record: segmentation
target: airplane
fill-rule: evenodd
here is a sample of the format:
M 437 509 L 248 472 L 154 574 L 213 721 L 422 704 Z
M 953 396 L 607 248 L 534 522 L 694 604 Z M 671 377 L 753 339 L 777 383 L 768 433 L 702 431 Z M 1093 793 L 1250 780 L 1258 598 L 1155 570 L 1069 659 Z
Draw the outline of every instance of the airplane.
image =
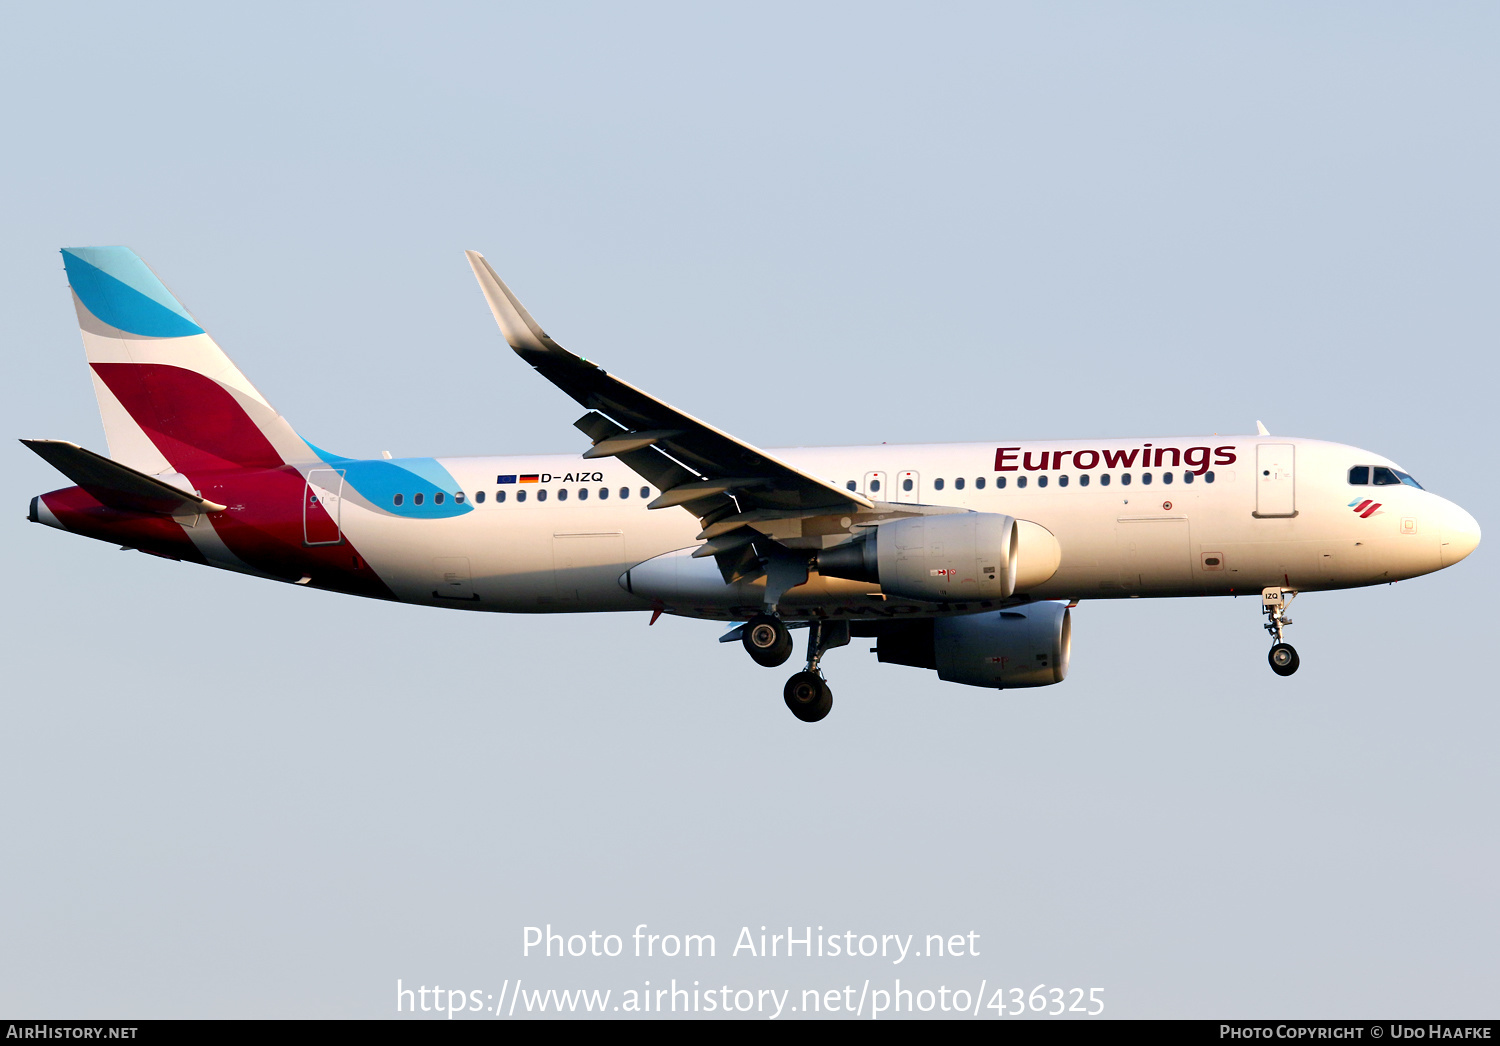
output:
M 793 655 L 793 630 L 807 630 L 805 663 L 783 687 L 784 702 L 800 721 L 820 722 L 833 706 L 822 657 L 856 637 L 874 639 L 878 662 L 935 670 L 942 681 L 1004 690 L 1062 683 L 1070 663 L 1073 608 L 1083 599 L 1247 595 L 1257 597 L 1272 644 L 1267 659 L 1278 676 L 1295 673 L 1301 658 L 1284 639 L 1288 606 L 1298 593 L 1384 584 L 1450 567 L 1478 547 L 1480 528 L 1469 512 L 1426 490 L 1389 458 L 1356 447 L 1302 438 L 1229 436 L 759 449 L 644 392 L 558 344 L 541 328 L 478 252 L 466 256 L 504 339 L 521 359 L 583 407 L 581 453 L 484 457 L 354 459 L 314 446 L 284 420 L 141 259 L 125 246 L 62 250 L 110 455 L 58 440 L 21 441 L 76 484 L 31 498 L 30 521 L 154 555 L 334 592 L 461 610 L 515 613 L 648 612 L 727 622 L 721 642 L 739 642 L 758 665 L 777 668 Z

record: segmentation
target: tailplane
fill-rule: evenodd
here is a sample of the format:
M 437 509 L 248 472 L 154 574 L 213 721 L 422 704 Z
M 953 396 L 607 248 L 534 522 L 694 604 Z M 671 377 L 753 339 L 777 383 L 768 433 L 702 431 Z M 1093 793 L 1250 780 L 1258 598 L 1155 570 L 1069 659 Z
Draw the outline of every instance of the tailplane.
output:
M 268 468 L 317 458 L 133 250 L 116 246 L 63 249 L 63 256 L 112 460 L 148 475 L 240 468 Z

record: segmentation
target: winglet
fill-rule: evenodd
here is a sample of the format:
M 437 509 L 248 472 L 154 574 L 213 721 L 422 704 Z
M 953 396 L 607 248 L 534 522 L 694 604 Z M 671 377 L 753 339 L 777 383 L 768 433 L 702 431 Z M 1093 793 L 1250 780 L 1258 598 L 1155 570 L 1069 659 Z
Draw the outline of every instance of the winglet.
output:
M 471 250 L 465 252 L 495 319 L 508 343 L 519 353 L 544 353 L 549 355 L 565 351 L 545 333 L 494 271 L 482 254 Z
M 1268 436 L 1271 434 L 1259 419 L 1256 421 L 1257 435 L 1262 436 Z

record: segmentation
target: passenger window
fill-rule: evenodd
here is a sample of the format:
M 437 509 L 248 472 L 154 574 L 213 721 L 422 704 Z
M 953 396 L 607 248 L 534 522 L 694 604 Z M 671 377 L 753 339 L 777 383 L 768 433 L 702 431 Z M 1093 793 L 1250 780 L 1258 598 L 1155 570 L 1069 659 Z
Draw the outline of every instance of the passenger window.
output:
M 1183 482 L 1187 484 L 1193 483 L 1195 479 L 1195 473 L 1191 471 L 1185 471 L 1183 477 Z
M 1121 477 L 1121 485 L 1130 485 L 1131 481 L 1131 473 L 1123 473 Z
M 962 477 L 960 477 L 955 480 L 955 485 L 956 489 L 961 490 L 965 489 L 965 479 Z
M 527 497 L 527 492 L 524 488 L 516 491 L 516 498 L 518 502 L 524 502 Z
M 497 503 L 503 503 L 506 499 L 506 491 L 502 490 L 496 492 L 495 499 Z
M 1350 485 L 1369 485 L 1369 466 L 1357 466 L 1350 469 L 1348 475 L 1348 481 Z
M 1142 476 L 1142 485 L 1150 485 L 1152 481 L 1152 473 L 1144 473 Z
M 1038 476 L 1038 487 L 1046 487 L 1048 484 L 1048 478 L 1045 474 Z
M 1002 489 L 1006 487 L 1008 477 L 1000 476 L 996 478 L 996 483 L 997 489 Z
M 1105 473 L 1100 475 L 1100 482 L 1101 486 L 1106 486 L 1110 485 L 1111 478 L 1110 474 Z
M 546 489 L 539 489 L 537 492 L 537 501 L 543 501 L 547 500 L 548 492 Z
M 1393 470 L 1389 468 L 1381 466 L 1373 467 L 1373 485 L 1397 485 L 1401 482 Z
M 870 483 L 870 489 L 872 493 L 878 493 L 882 487 L 879 479 L 873 479 Z
M 976 489 L 983 490 L 986 485 L 986 480 L 984 477 L 980 477 L 975 480 Z
M 567 500 L 568 496 L 568 492 L 566 488 L 558 490 L 558 500 L 563 501 Z
M 445 494 L 442 492 L 437 492 L 434 497 L 434 501 L 435 505 L 440 505 L 444 504 L 445 498 Z
M 1068 486 L 1069 477 L 1065 474 L 1059 476 L 1058 480 L 1059 486 L 1064 487 Z
M 456 504 L 463 504 L 465 501 L 465 494 L 461 491 L 454 494 Z
M 1213 483 L 1215 479 L 1215 473 L 1211 470 L 1204 473 L 1204 481 L 1207 483 Z
M 486 492 L 481 490 L 475 493 L 475 502 L 478 504 L 483 504 L 486 499 Z
M 850 480 L 846 482 L 846 488 L 850 491 L 855 491 L 857 488 L 856 482 L 854 480 Z
M 1025 488 L 1027 484 L 1028 478 L 1025 476 L 1021 476 L 1017 478 L 1017 484 L 1018 488 Z
M 1166 484 L 1171 484 L 1174 480 L 1174 475 L 1170 472 L 1163 473 L 1162 481 Z
M 424 502 L 424 494 L 419 492 L 414 495 L 414 505 L 421 506 Z
M 404 495 L 400 493 L 396 493 L 393 498 L 393 502 L 394 506 L 399 507 L 403 505 L 404 499 Z
M 649 488 L 645 486 L 640 487 L 640 497 L 645 498 L 649 497 Z
M 1090 476 L 1086 473 L 1080 475 L 1079 482 L 1081 486 L 1088 486 L 1090 482 Z
M 940 491 L 944 489 L 945 480 L 941 478 L 934 479 L 934 489 Z M 961 486 L 961 481 L 958 482 Z
M 913 482 L 910 478 L 903 480 L 902 489 L 906 492 L 910 492 L 913 488 Z
M 609 496 L 609 490 L 606 486 L 599 489 L 598 495 L 601 500 L 607 500 Z
M 581 488 L 578 492 L 578 496 L 579 500 L 585 500 L 588 498 L 589 492 L 586 488 Z
M 620 490 L 619 495 L 621 499 L 628 499 L 629 495 L 629 487 L 621 487 Z

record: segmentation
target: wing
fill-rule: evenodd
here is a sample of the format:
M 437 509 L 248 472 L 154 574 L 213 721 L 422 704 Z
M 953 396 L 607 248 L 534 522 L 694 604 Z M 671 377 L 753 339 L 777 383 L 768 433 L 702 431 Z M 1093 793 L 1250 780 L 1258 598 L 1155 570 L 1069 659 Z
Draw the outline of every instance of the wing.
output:
M 539 326 L 478 252 L 466 254 L 497 322 L 509 345 L 531 366 L 589 411 L 574 424 L 594 442 L 584 458 L 616 457 L 662 492 L 648 507 L 658 509 L 681 506 L 698 517 L 704 528 L 699 538 L 707 543 L 693 555 L 715 555 L 727 579 L 758 574 L 749 546 L 768 537 L 786 548 L 822 547 L 824 532 L 845 541 L 849 524 L 822 528 L 815 522 L 826 517 L 885 515 L 882 505 L 817 478 L 646 393 L 558 345 Z M 765 551 L 753 558 L 763 566 Z

